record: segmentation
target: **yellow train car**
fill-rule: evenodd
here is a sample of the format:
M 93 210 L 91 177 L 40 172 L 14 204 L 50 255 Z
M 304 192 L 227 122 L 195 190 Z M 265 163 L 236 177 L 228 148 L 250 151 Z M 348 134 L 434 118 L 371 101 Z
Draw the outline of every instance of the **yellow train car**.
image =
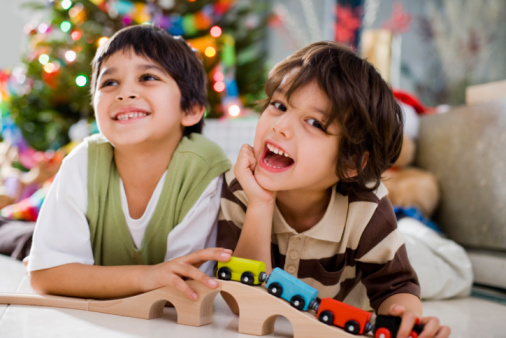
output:
M 236 257 L 232 257 L 228 262 L 218 262 L 217 275 L 218 278 L 224 280 L 230 280 L 239 281 L 242 283 L 249 285 L 258 285 L 263 283 L 267 278 L 266 270 L 264 262 Z

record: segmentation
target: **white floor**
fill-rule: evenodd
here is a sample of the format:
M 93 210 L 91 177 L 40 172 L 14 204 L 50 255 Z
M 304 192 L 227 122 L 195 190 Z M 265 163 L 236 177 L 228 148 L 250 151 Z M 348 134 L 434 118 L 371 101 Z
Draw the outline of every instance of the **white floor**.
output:
M 443 324 L 448 325 L 452 331 L 451 337 L 502 338 L 506 337 L 506 306 L 502 305 L 498 303 L 472 297 L 467 298 L 439 301 L 424 302 L 424 316 L 437 316 Z

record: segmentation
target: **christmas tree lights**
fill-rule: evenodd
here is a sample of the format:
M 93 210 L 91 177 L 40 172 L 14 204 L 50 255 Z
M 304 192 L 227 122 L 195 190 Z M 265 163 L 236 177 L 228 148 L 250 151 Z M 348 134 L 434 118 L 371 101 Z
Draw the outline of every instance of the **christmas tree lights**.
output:
M 263 95 L 263 86 L 267 70 L 265 63 L 267 54 L 265 40 L 267 25 L 270 14 L 268 1 L 240 0 L 150 0 L 140 1 L 118 0 L 52 0 L 43 5 L 36 3 L 27 5 L 34 11 L 43 11 L 47 14 L 41 22 L 31 22 L 24 29 L 29 38 L 28 50 L 22 60 L 22 64 L 9 74 L 9 86 L 3 99 L 2 116 L 10 116 L 20 128 L 24 137 L 31 146 L 39 150 L 56 149 L 68 143 L 68 130 L 73 124 L 82 119 L 93 120 L 93 113 L 90 105 L 89 84 L 90 64 L 98 46 L 120 28 L 130 25 L 147 23 L 156 25 L 175 35 L 182 35 L 190 46 L 198 51 L 208 75 L 208 94 L 209 108 L 206 114 L 207 118 L 232 117 L 244 114 L 244 107 L 253 107 Z M 252 45 L 257 51 L 253 57 L 241 58 L 242 54 L 250 50 Z M 256 22 L 246 28 L 244 22 Z

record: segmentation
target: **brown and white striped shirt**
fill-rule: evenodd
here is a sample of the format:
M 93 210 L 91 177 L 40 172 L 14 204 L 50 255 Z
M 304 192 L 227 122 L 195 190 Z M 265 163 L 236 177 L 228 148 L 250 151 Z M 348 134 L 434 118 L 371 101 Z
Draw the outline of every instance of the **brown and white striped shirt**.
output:
M 312 228 L 302 233 L 297 233 L 287 223 L 276 206 L 274 212 L 271 248 L 273 267 L 280 267 L 289 273 L 319 290 L 319 298 L 330 297 L 363 308 L 371 307 L 376 311 L 384 300 L 397 293 L 409 293 L 421 297 L 417 276 L 409 262 L 402 236 L 398 230 L 395 216 L 387 195 L 387 189 L 382 185 L 374 192 L 345 195 L 339 192 L 339 184 L 333 187 L 329 205 L 322 219 Z M 218 227 L 217 246 L 235 249 L 244 221 L 248 202 L 247 197 L 231 170 L 225 174 L 223 185 Z

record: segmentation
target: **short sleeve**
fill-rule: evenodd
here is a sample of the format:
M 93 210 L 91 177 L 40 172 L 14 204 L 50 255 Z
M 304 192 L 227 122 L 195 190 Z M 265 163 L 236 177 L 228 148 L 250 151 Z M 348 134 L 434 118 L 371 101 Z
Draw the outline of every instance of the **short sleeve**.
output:
M 89 226 L 85 215 L 87 206 L 87 146 L 84 142 L 79 145 L 64 159 L 61 167 L 55 178 L 43 203 L 35 228 L 28 267 L 29 271 L 44 269 L 70 263 L 94 264 L 94 260 L 91 248 Z
M 362 275 L 362 283 L 365 285 L 371 305 L 376 311 L 383 301 L 394 294 L 403 293 L 409 293 L 420 297 L 420 290 L 417 276 L 409 261 L 402 235 L 398 229 L 396 220 L 389 199 L 385 197 L 380 200 L 376 211 L 362 234 L 359 246 L 356 255 L 358 265 Z

